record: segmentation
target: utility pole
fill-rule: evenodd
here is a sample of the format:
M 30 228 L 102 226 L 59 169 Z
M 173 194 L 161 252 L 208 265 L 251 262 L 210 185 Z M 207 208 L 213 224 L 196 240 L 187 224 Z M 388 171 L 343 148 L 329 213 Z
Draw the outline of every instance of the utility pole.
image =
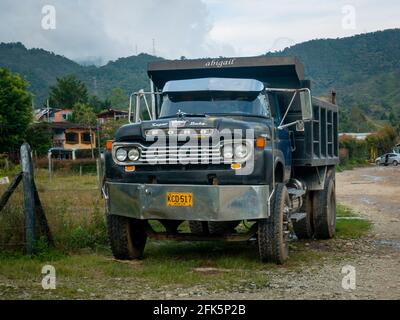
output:
M 50 122 L 49 107 L 49 99 L 47 99 L 47 122 L 49 123 Z

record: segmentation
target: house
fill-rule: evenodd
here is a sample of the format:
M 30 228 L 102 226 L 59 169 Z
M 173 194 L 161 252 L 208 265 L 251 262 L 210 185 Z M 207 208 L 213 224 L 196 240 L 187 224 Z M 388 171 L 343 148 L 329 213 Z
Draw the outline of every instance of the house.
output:
M 129 115 L 129 113 L 128 111 L 118 110 L 110 108 L 109 109 L 99 113 L 98 115 L 97 113 L 97 118 L 99 119 L 99 123 L 103 123 L 107 121 L 114 121 L 122 119 L 127 119 Z
M 43 121 L 52 123 L 57 122 L 65 122 L 69 120 L 72 117 L 73 111 L 69 109 L 61 109 L 49 108 L 45 108 L 43 109 L 39 109 L 35 110 L 35 120 L 38 122 Z
M 60 148 L 69 150 L 84 149 L 82 150 L 96 148 L 96 128 L 72 123 L 68 122 L 54 122 L 50 125 L 53 132 L 53 148 Z

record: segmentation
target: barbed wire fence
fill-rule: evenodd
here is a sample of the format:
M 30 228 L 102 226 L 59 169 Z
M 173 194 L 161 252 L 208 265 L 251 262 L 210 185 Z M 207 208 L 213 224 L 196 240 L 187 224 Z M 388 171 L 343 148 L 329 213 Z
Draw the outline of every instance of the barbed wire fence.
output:
M 94 242 L 101 238 L 100 242 L 104 242 L 105 233 L 103 221 L 104 213 L 103 203 L 100 195 L 102 170 L 100 160 L 95 161 L 97 178 L 94 182 L 93 172 L 87 174 L 83 169 L 86 162 L 78 162 L 74 163 L 79 166 L 79 173 L 67 171 L 56 174 L 53 167 L 52 175 L 46 176 L 45 169 L 36 170 L 29 145 L 25 144 L 21 146 L 20 158 L 21 162 L 21 172 L 18 172 L 4 190 L 4 186 L 0 189 L 5 192 L 0 197 L 0 250 L 9 250 L 22 249 L 31 256 L 35 248 L 35 243 L 44 238 L 49 245 L 54 245 L 54 233 L 59 243 L 75 241 Z M 39 170 L 39 178 L 36 182 L 35 175 Z

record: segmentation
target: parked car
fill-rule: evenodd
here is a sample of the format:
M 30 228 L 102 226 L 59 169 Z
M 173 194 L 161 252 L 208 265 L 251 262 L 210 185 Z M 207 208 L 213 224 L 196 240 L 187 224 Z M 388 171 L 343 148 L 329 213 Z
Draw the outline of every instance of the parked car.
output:
M 397 166 L 400 162 L 400 154 L 394 153 L 388 153 L 386 154 L 385 154 L 375 160 L 376 165 L 390 165 Z

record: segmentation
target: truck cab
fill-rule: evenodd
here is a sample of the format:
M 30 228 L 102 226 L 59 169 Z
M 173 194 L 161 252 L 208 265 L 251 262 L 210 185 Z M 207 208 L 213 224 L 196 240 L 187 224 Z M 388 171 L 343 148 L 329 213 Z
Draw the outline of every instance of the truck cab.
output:
M 121 127 L 105 153 L 105 180 L 103 192 L 106 199 L 108 230 L 113 255 L 119 259 L 133 259 L 142 257 L 147 238 L 202 241 L 207 240 L 258 241 L 261 261 L 282 263 L 288 258 L 288 243 L 294 234 L 299 238 L 331 238 L 335 230 L 335 198 L 334 167 L 338 160 L 337 130 L 338 126 L 337 105 L 311 97 L 310 81 L 304 80 L 303 66 L 294 58 L 253 57 L 249 58 L 211 59 L 154 62 L 149 65 L 150 92 L 140 91 L 132 94 L 129 114 L 130 124 Z M 237 226 L 243 222 L 248 227 L 246 232 L 239 232 Z M 154 219 L 164 227 L 162 231 L 154 229 Z

